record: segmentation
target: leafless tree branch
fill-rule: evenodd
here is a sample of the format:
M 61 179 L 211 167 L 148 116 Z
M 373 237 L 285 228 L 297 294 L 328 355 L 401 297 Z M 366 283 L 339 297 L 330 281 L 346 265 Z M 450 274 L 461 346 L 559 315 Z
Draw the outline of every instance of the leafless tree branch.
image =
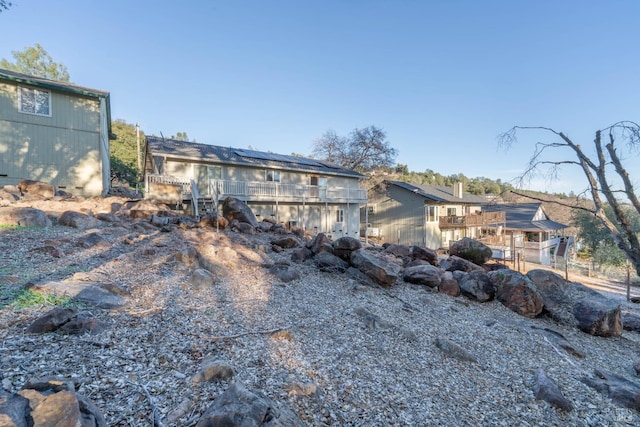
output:
M 640 215 L 640 204 L 627 170 L 615 147 L 616 138 L 625 141 L 630 150 L 640 150 L 640 125 L 632 121 L 621 121 L 596 132 L 594 141 L 595 155 L 592 159 L 583 151 L 582 147 L 565 134 L 548 127 L 536 126 L 538 127 L 515 126 L 498 137 L 498 145 L 508 151 L 517 141 L 517 132 L 524 130 L 538 130 L 550 133 L 560 141 L 538 142 L 524 172 L 517 178 L 520 184 L 534 175 L 543 167 L 547 166 L 546 177 L 557 180 L 559 167 L 563 165 L 579 166 L 588 182 L 590 195 L 594 203 L 594 208 L 590 209 L 578 206 L 569 206 L 593 213 L 610 233 L 619 248 L 624 252 L 640 274 L 640 242 L 624 209 L 625 202 L 617 196 L 624 195 Z M 546 158 L 549 151 L 568 148 L 577 159 L 550 160 Z M 606 205 L 611 207 L 617 224 L 607 217 L 605 210 Z M 612 174 L 618 177 L 622 183 L 624 190 L 617 189 Z M 609 133 L 609 142 L 603 147 L 602 137 L 603 131 Z M 525 194 L 515 193 L 535 200 L 548 201 Z M 610 169 L 615 169 L 615 175 Z
M 527 193 L 521 192 L 512 189 L 508 191 L 519 196 L 524 197 L 529 199 L 547 203 L 552 203 L 561 206 L 568 207 L 574 209 L 581 210 L 593 214 L 595 213 L 593 209 L 578 204 L 574 204 L 568 203 L 558 200 L 553 200 L 540 197 Z

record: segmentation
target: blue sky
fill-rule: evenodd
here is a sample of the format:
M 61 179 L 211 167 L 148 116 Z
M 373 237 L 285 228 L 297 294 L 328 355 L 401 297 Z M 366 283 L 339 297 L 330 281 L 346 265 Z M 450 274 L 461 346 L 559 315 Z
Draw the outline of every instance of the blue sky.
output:
M 66 64 L 74 83 L 111 92 L 112 117 L 139 124 L 147 134 L 170 136 L 181 130 L 202 143 L 277 152 L 311 154 L 313 141 L 330 128 L 344 136 L 354 129 L 374 125 L 385 130 L 391 145 L 399 150 L 397 161 L 416 171 L 432 170 L 447 175 L 456 173 L 510 181 L 524 169 L 537 141 L 546 136 L 536 132 L 522 133 L 518 144 L 506 153 L 497 147 L 497 136 L 514 125 L 545 126 L 563 131 L 585 147 L 591 146 L 595 130 L 621 120 L 639 120 L 640 80 L 640 25 L 640 2 L 634 0 L 438 1 L 306 1 L 161 1 L 13 0 L 14 7 L 0 14 L 0 58 L 13 59 L 10 52 L 40 43 L 56 61 Z M 531 189 L 580 193 L 587 185 L 576 169 L 564 168 L 553 184 L 542 178 L 531 181 Z M 637 156 L 629 165 L 630 172 L 640 171 Z

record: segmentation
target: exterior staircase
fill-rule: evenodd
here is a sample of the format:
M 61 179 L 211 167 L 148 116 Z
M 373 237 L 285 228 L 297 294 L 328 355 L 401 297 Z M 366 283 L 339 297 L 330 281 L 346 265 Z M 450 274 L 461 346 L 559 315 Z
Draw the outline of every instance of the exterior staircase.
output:
M 558 258 L 562 258 L 567 262 L 571 247 L 575 242 L 574 237 L 561 237 L 559 242 L 554 251 L 553 256 L 553 265 L 557 265 Z

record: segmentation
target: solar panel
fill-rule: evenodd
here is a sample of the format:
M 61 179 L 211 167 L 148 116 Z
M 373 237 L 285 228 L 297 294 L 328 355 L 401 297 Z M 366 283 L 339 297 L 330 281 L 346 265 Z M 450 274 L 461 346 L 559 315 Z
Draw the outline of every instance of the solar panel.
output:
M 318 167 L 326 167 L 325 165 L 315 160 L 302 157 L 289 156 L 273 153 L 268 153 L 250 150 L 239 149 L 234 151 L 239 156 L 257 159 L 270 161 L 274 161 L 292 163 Z
M 324 167 L 332 169 L 343 169 L 342 167 L 333 163 L 319 160 L 318 159 L 317 163 Z

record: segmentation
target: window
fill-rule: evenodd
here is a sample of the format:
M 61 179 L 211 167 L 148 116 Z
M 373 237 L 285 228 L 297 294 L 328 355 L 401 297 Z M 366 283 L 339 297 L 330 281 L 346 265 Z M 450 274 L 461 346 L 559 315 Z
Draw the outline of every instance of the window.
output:
M 440 219 L 439 218 L 438 206 L 427 206 L 425 207 L 426 215 L 426 221 L 429 222 L 436 222 Z
M 44 116 L 51 116 L 51 95 L 49 91 L 44 90 L 20 87 L 19 90 L 19 112 Z
M 344 222 L 344 210 L 342 209 L 337 209 L 336 212 L 336 222 L 340 223 Z
M 265 172 L 265 181 L 272 182 L 280 182 L 280 171 L 274 170 L 268 170 L 266 171 Z
M 311 186 L 315 186 L 326 187 L 327 185 L 327 178 L 324 177 L 312 176 L 310 178 L 310 184 Z
M 372 205 L 368 206 L 368 215 L 374 215 L 376 212 L 376 205 Z
M 453 208 L 449 207 L 448 209 L 447 207 L 447 216 L 456 216 L 457 214 L 456 209 L 454 206 Z

